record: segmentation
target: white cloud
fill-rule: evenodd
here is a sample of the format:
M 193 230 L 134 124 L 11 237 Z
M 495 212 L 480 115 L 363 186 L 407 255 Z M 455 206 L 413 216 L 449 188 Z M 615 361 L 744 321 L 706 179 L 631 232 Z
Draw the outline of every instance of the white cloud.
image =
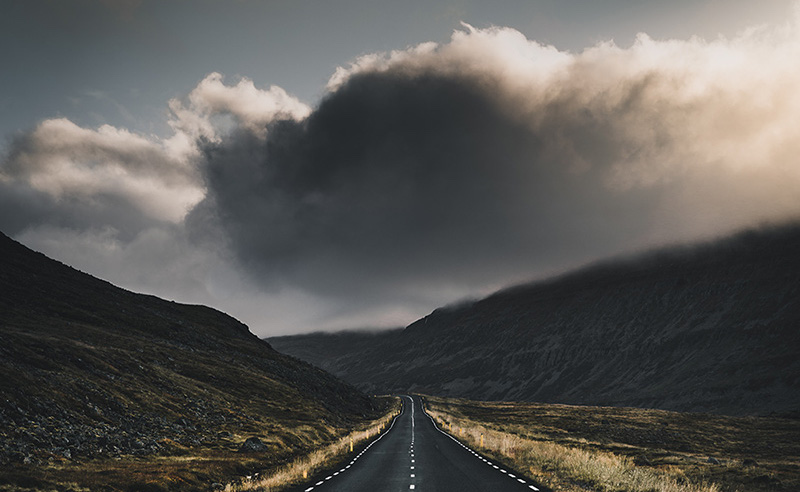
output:
M 215 72 L 206 76 L 189 94 L 185 101 L 171 100 L 170 107 L 174 115 L 173 126 L 192 135 L 198 135 L 211 139 L 218 138 L 219 128 L 214 127 L 213 116 L 229 115 L 235 118 L 237 124 L 255 133 L 264 134 L 267 124 L 277 119 L 303 119 L 311 112 L 311 108 L 294 97 L 278 86 L 271 86 L 267 89 L 257 89 L 252 80 L 242 77 L 236 85 L 225 85 L 222 74 Z
M 225 132 L 223 116 L 235 117 L 235 124 L 261 136 L 265 135 L 267 125 L 275 119 L 303 119 L 310 111 L 309 107 L 276 86 L 263 90 L 256 88 L 251 80 L 243 78 L 235 85 L 225 85 L 221 74 L 213 73 L 206 77 L 183 99 L 169 100 L 170 120 L 174 133 L 167 138 L 138 134 L 106 124 L 94 129 L 80 127 L 66 118 L 46 119 L 16 145 L 0 167 L 0 178 L 5 182 L 18 180 L 59 200 L 70 198 L 88 201 L 100 196 L 113 196 L 125 199 L 145 215 L 153 219 L 179 223 L 190 209 L 201 200 L 205 193 L 197 163 L 199 138 L 217 141 Z
M 437 74 L 481 81 L 513 117 L 530 126 L 532 134 L 542 138 L 549 153 L 576 171 L 603 166 L 606 186 L 618 192 L 679 183 L 675 194 L 664 197 L 662 215 L 673 213 L 689 217 L 684 226 L 696 232 L 713 220 L 693 228 L 691 215 L 713 217 L 715 231 L 741 226 L 760 220 L 780 220 L 800 213 L 800 170 L 795 157 L 800 154 L 800 63 L 800 31 L 796 21 L 785 26 L 749 28 L 731 39 L 654 40 L 642 32 L 631 47 L 621 47 L 612 42 L 602 42 L 579 53 L 568 53 L 530 40 L 514 29 L 499 27 L 477 29 L 465 24 L 444 44 L 426 43 L 406 50 L 360 56 L 347 68 L 339 67 L 327 85 L 332 93 L 356 75 L 387 72 L 413 77 Z M 613 145 L 613 160 L 603 163 L 605 149 Z M 734 208 L 739 214 L 728 214 Z
M 184 156 L 175 153 L 158 138 L 143 136 L 107 125 L 94 129 L 81 128 L 65 118 L 46 120 L 36 127 L 4 162 L 3 171 L 6 181 L 13 179 L 24 181 L 36 190 L 46 193 L 60 201 L 65 198 L 88 200 L 100 196 L 117 196 L 127 201 L 150 218 L 178 223 L 185 215 L 204 195 L 199 173 Z

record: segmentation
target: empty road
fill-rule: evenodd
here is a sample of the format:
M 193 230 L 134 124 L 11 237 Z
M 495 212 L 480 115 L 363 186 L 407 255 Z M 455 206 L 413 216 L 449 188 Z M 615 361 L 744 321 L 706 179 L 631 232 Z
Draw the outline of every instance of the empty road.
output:
M 538 491 L 539 487 L 527 479 L 520 477 L 470 450 L 436 428 L 430 418 L 423 412 L 419 398 L 404 396 L 403 412 L 396 419 L 391 430 L 375 441 L 352 461 L 346 463 L 339 469 L 315 477 L 305 485 L 291 490 L 309 492 L 341 491 L 352 492 L 390 492 L 411 490 L 429 492 L 483 491 L 502 492 Z

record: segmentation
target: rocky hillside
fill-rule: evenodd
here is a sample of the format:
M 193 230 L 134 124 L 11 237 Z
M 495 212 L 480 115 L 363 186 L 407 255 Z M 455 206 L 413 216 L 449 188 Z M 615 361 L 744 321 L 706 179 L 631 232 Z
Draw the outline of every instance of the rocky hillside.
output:
M 281 460 L 333 438 L 377 412 L 372 401 L 356 389 L 309 364 L 276 352 L 235 319 L 209 307 L 184 305 L 126 291 L 45 257 L 0 234 L 0 467 L 0 485 L 24 483 L 33 488 L 49 488 L 53 483 L 40 481 L 73 468 L 79 484 L 92 474 L 76 464 L 136 457 L 140 469 L 146 457 L 187 456 L 203 451 L 204 477 L 184 478 L 182 490 L 192 483 L 197 486 L 244 470 L 234 457 L 245 439 L 256 436 L 262 444 L 262 465 Z M 117 481 L 131 487 L 132 476 L 118 476 L 107 468 L 98 472 L 98 480 L 107 488 Z M 148 477 L 163 482 L 167 461 L 160 461 Z M 41 473 L 41 467 L 57 466 L 60 472 Z
M 391 331 L 381 336 L 358 334 L 319 334 L 269 339 L 276 349 L 303 357 L 367 391 L 413 391 L 486 400 L 512 400 L 641 407 L 740 414 L 786 413 L 800 411 L 800 227 L 794 225 L 742 233 L 718 242 L 657 252 L 626 261 L 600 264 L 544 282 L 514 287 L 476 302 L 437 310 L 400 331 Z

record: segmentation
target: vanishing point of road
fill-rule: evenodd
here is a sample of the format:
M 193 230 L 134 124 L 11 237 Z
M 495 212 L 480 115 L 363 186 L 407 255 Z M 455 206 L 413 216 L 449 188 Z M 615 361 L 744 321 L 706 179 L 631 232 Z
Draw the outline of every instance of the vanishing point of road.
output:
M 353 459 L 339 468 L 315 477 L 303 486 L 290 489 L 294 492 L 322 492 L 331 491 L 354 492 L 403 492 L 411 490 L 423 492 L 461 492 L 474 491 L 509 492 L 538 491 L 540 486 L 470 449 L 435 427 L 433 421 L 423 410 L 419 397 L 404 396 L 403 410 L 393 423 L 389 431 L 384 433 Z

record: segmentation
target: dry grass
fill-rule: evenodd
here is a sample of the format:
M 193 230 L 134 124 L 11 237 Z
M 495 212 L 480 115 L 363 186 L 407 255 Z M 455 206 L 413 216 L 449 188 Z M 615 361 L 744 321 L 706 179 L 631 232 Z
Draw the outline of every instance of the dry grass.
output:
M 266 475 L 245 477 L 242 481 L 226 484 L 225 492 L 253 491 L 272 492 L 288 486 L 302 482 L 305 474 L 310 477 L 321 470 L 325 469 L 338 462 L 350 453 L 351 442 L 354 449 L 388 429 L 393 419 L 399 412 L 399 399 L 397 405 L 393 406 L 392 410 L 382 417 L 369 423 L 365 428 L 355 430 L 331 444 L 292 461 L 286 465 L 276 469 Z
M 679 469 L 656 469 L 635 465 L 632 459 L 609 452 L 583 449 L 547 441 L 523 437 L 494 429 L 473 420 L 455 417 L 434 404 L 429 404 L 427 410 L 441 428 L 459 439 L 518 470 L 527 471 L 532 479 L 545 483 L 556 490 L 580 490 L 587 486 L 595 490 L 606 492 L 719 492 L 717 485 L 704 483 L 691 483 Z
M 652 409 L 566 405 L 525 402 L 481 402 L 448 398 L 426 397 L 429 406 L 452 417 L 520 438 L 525 441 L 556 444 L 563 447 L 594 453 L 613 455 L 635 465 L 635 469 L 653 470 L 674 478 L 682 485 L 712 483 L 722 492 L 795 492 L 800 490 L 800 419 L 788 416 L 739 417 L 702 413 L 683 413 Z M 561 482 L 568 491 L 570 485 L 581 487 L 562 472 L 556 473 L 552 465 L 546 463 L 533 471 L 544 476 L 543 481 Z
M 383 417 L 375 420 L 359 416 L 359 421 L 349 425 L 336 425 L 321 418 L 315 421 L 292 421 L 287 418 L 279 421 L 263 416 L 249 421 L 247 427 L 227 425 L 212 430 L 228 431 L 227 437 L 218 437 L 213 441 L 203 441 L 199 446 L 186 446 L 169 439 L 161 440 L 162 449 L 159 455 L 137 456 L 123 455 L 116 459 L 104 457 L 88 460 L 43 459 L 42 465 L 21 465 L 0 466 L 0 492 L 22 492 L 68 490 L 146 491 L 157 492 L 209 490 L 239 477 L 271 476 L 287 468 L 287 463 L 298 461 L 298 456 L 307 456 L 310 463 L 315 461 L 312 455 L 320 455 L 316 450 L 332 448 L 348 438 L 351 433 L 358 438 L 359 434 L 378 425 L 399 407 L 394 397 L 379 397 L 374 400 L 377 408 L 383 409 Z M 237 451 L 246 438 L 257 436 L 269 447 L 265 452 L 241 453 Z M 302 468 L 295 474 L 302 477 Z M 235 481 L 236 487 L 243 480 Z M 283 480 L 289 482 L 285 474 Z

